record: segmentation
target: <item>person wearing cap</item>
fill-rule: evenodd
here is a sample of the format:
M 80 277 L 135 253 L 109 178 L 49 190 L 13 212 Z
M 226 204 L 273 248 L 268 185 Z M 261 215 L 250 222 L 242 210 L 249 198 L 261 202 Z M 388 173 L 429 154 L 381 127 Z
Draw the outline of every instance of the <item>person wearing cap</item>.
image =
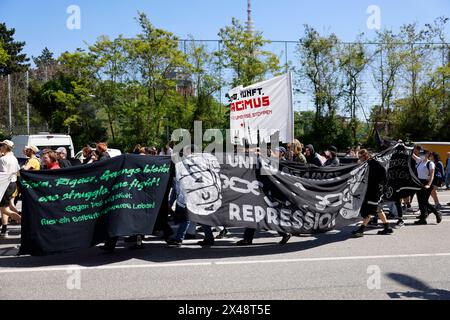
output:
M 286 160 L 286 158 L 287 150 L 283 147 L 275 147 L 273 151 L 273 157 L 278 158 L 280 160 Z
M 330 146 L 327 151 L 329 151 L 330 157 L 325 163 L 324 165 L 325 167 L 329 166 L 336 167 L 340 166 L 340 162 L 337 156 L 337 148 L 334 146 Z
M 41 166 L 40 161 L 37 159 L 36 154 L 39 150 L 36 146 L 32 145 L 28 145 L 30 146 L 25 146 L 23 152 L 27 157 L 28 158 L 25 164 L 22 168 L 24 170 L 33 170 L 35 171 L 40 170 Z
M 58 161 L 60 168 L 65 168 L 72 167 L 71 161 L 67 160 L 67 151 L 65 147 L 60 147 L 56 150 L 57 158 L 58 156 Z
M 8 217 L 9 217 L 19 223 L 21 222 L 21 217 L 16 210 L 13 205 L 13 196 L 16 190 L 17 174 L 20 169 L 17 158 L 14 156 L 12 151 L 14 146 L 13 142 L 9 140 L 5 140 L 0 143 L 0 154 L 4 154 L 0 159 L 0 173 L 11 175 L 11 179 L 9 184 L 0 202 L 0 210 L 2 217 L 2 225 L 0 235 L 3 238 L 7 238 L 7 233 Z

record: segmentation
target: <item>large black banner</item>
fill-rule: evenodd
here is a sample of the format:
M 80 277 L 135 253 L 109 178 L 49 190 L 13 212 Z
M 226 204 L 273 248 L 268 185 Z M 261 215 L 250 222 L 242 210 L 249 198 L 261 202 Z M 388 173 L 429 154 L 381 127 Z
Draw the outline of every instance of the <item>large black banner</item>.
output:
M 224 164 L 220 164 L 217 158 L 210 154 L 191 154 L 176 164 L 176 180 L 188 211 L 189 219 L 195 222 L 213 226 L 247 227 L 301 234 L 324 232 L 359 222 L 361 205 L 365 199 L 379 199 L 379 191 L 383 189 L 383 202 L 395 201 L 420 189 L 421 185 L 411 168 L 411 150 L 400 144 L 374 157 L 386 170 L 376 175 L 387 175 L 378 179 L 382 185 L 368 186 L 370 167 L 367 163 L 356 165 L 322 168 L 282 161 L 278 163 L 269 158 L 238 155 L 227 155 Z M 151 157 L 136 155 L 125 155 L 104 162 L 52 171 L 22 171 L 20 180 L 23 194 L 22 243 L 20 253 L 38 255 L 69 251 L 91 247 L 110 237 L 151 233 L 162 202 L 166 193 L 171 172 L 171 159 L 167 157 Z
M 378 154 L 374 157 L 377 161 L 385 167 L 387 174 L 385 186 L 380 186 L 383 190 L 383 202 L 394 202 L 412 195 L 421 189 L 422 185 L 420 181 L 414 173 L 412 166 L 415 166 L 415 162 L 411 157 L 413 148 L 409 148 L 402 144 L 398 144 Z
M 176 165 L 176 177 L 185 198 L 190 220 L 209 225 L 220 225 L 273 230 L 300 234 L 305 233 L 324 232 L 345 225 L 356 223 L 367 188 L 367 164 L 333 168 L 320 168 L 313 166 L 304 166 L 286 162 L 279 163 L 279 169 L 267 158 L 256 158 L 240 156 L 229 156 L 225 164 L 220 165 L 216 158 L 209 154 L 194 154 L 188 156 L 181 162 Z
M 59 170 L 35 171 L 22 171 L 20 180 L 23 196 L 21 254 L 39 255 L 70 251 L 90 247 L 103 241 L 108 237 L 151 233 L 169 181 L 171 164 L 171 157 L 154 157 L 135 155 L 124 155 L 106 161 Z

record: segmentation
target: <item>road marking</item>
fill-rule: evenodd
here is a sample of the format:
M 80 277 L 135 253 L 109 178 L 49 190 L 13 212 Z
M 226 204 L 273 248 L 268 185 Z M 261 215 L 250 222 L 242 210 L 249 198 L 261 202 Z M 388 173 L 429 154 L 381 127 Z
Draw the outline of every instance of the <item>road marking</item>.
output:
M 152 264 L 123 265 L 88 267 L 75 265 L 69 265 L 62 267 L 23 268 L 13 268 L 0 270 L 0 274 L 13 273 L 44 272 L 64 271 L 77 269 L 78 270 L 107 270 L 130 269 L 163 268 L 193 267 L 204 266 L 212 266 L 216 265 L 220 266 L 231 265 L 271 264 L 282 263 L 322 262 L 327 261 L 341 261 L 364 260 L 389 259 L 394 259 L 398 258 L 402 259 L 409 258 L 422 258 L 445 257 L 450 257 L 450 253 L 436 253 L 434 254 L 415 254 L 393 255 L 367 256 L 329 257 L 310 258 L 288 259 L 264 260 L 236 261 L 209 262 L 197 263 L 174 263 Z
M 421 258 L 444 257 L 450 257 L 450 253 L 439 253 L 435 254 L 416 254 L 394 255 L 366 256 L 340 257 L 332 257 L 310 258 L 288 259 L 266 260 L 240 261 L 218 262 L 213 264 L 219 265 L 223 265 L 256 264 L 281 263 L 287 263 L 310 262 L 337 261 L 361 260 L 384 259 L 407 258 Z
M 2 270 L 0 270 L 0 274 L 5 273 L 15 273 L 38 272 L 63 271 L 78 269 L 79 270 L 104 270 L 127 269 L 132 269 L 155 268 L 178 267 L 212 266 L 212 262 L 206 262 L 202 263 L 186 263 L 166 264 L 149 264 L 127 265 L 101 266 L 95 267 L 87 267 L 76 265 L 69 265 L 62 267 L 53 267 L 31 268 L 13 268 Z

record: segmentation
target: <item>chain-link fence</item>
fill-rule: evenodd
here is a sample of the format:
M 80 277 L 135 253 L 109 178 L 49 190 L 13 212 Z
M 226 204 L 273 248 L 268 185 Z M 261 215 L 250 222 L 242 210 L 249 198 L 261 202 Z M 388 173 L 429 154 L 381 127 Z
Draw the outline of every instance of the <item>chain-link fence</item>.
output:
M 382 103 L 383 88 L 380 83 L 381 73 L 381 66 L 386 63 L 387 51 L 380 43 L 363 43 L 365 54 L 369 61 L 359 77 L 358 100 L 359 109 L 357 113 L 358 117 L 363 120 L 368 120 L 372 107 Z M 299 54 L 299 41 L 272 41 L 262 49 L 273 53 L 279 58 L 280 64 L 286 66 L 286 71 L 292 71 L 294 79 L 294 111 L 315 111 L 314 100 L 312 94 L 312 85 L 309 80 L 300 75 L 301 65 L 304 58 Z M 400 44 L 398 49 L 421 50 L 425 53 L 420 62 L 422 66 L 418 75 L 417 84 L 420 85 L 428 82 L 432 72 L 450 62 L 448 44 L 421 43 L 417 44 Z M 402 70 L 398 73 L 391 102 L 405 97 L 411 92 L 411 85 L 405 60 Z M 195 42 L 203 44 L 211 54 L 220 50 L 223 45 L 221 41 L 205 40 L 195 40 Z M 228 103 L 225 94 L 230 88 L 224 85 L 218 94 L 218 98 L 223 103 Z M 222 70 L 221 74 L 226 83 L 231 83 L 232 70 Z M 180 40 L 180 48 L 186 52 L 191 40 Z M 343 111 L 345 102 L 341 99 L 338 103 L 341 115 L 345 116 Z M 357 45 L 355 43 L 339 43 L 340 48 Z

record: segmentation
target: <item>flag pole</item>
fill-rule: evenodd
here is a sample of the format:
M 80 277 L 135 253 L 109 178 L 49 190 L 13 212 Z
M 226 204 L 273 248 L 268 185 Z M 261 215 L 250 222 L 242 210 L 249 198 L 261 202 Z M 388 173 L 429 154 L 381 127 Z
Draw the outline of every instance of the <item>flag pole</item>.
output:
M 291 106 L 291 114 L 290 112 L 291 120 L 290 118 L 291 132 L 290 143 L 292 144 L 295 137 L 295 130 L 294 117 L 293 98 L 293 94 L 292 77 L 292 73 L 289 69 L 288 73 L 289 89 L 290 90 L 289 99 Z

